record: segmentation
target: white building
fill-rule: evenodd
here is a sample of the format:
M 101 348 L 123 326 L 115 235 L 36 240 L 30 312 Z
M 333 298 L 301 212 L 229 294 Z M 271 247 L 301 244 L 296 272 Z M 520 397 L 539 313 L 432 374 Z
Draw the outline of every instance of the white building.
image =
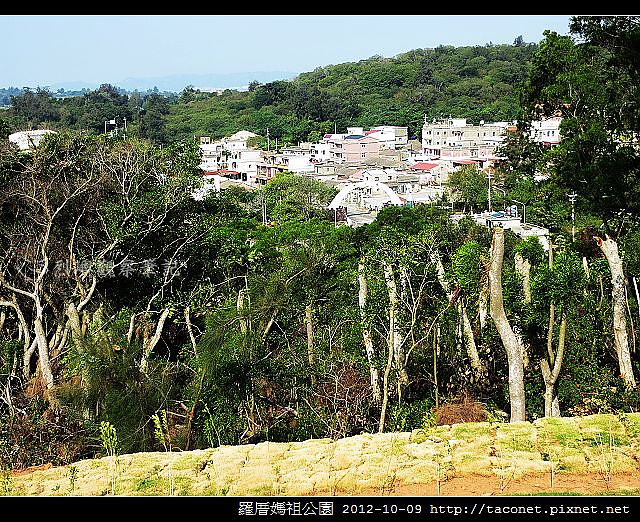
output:
M 407 145 L 408 141 L 408 127 L 392 126 L 385 125 L 381 126 L 375 127 L 364 133 L 366 135 L 376 138 L 380 143 L 382 149 L 397 149 Z
M 230 168 L 229 164 L 229 160 L 235 153 L 249 149 L 247 142 L 250 138 L 258 136 L 250 131 L 239 131 L 231 136 L 212 142 L 210 138 L 205 136 L 200 138 L 200 148 L 202 155 L 200 168 L 205 171 L 215 171 L 222 169 Z M 236 156 L 237 161 L 249 161 L 250 154 L 245 158 L 240 159 Z
M 317 163 L 324 162 L 330 159 L 331 155 L 330 152 L 331 146 L 328 141 L 323 141 L 319 143 L 312 143 L 310 146 L 310 161 L 313 163 Z
M 229 170 L 240 172 L 242 182 L 255 183 L 257 171 L 257 166 L 261 161 L 261 151 L 258 149 L 252 149 L 248 148 L 246 149 L 237 150 L 227 157 L 227 162 Z
M 560 130 L 559 128 L 562 121 L 562 117 L 551 117 L 546 119 L 532 122 L 530 132 L 531 139 L 548 147 L 552 148 L 558 145 L 560 141 Z
M 40 143 L 43 138 L 48 134 L 54 134 L 57 132 L 47 129 L 40 130 L 20 131 L 9 135 L 8 140 L 18 146 L 22 150 L 26 150 L 35 149 Z
M 253 133 L 249 131 L 239 131 L 234 134 L 228 137 L 223 139 L 224 144 L 225 142 L 226 149 L 232 152 L 238 150 L 243 150 L 248 149 L 247 142 L 250 138 L 257 137 L 257 134 Z
M 467 149 L 491 146 L 495 147 L 503 141 L 510 124 L 504 122 L 485 124 L 482 120 L 479 125 L 466 124 L 466 119 L 460 118 L 450 118 L 446 120 L 427 123 L 426 118 L 422 130 L 422 143 L 424 152 L 433 156 L 440 156 L 449 149 Z
M 450 170 L 454 170 L 462 165 L 473 164 L 482 169 L 492 165 L 495 161 L 500 159 L 496 154 L 497 147 L 504 141 L 508 132 L 516 129 L 515 123 L 501 122 L 486 124 L 482 121 L 477 125 L 466 124 L 466 119 L 458 118 L 449 118 L 448 120 L 425 122 L 422 131 L 423 161 L 436 161 L 445 165 Z

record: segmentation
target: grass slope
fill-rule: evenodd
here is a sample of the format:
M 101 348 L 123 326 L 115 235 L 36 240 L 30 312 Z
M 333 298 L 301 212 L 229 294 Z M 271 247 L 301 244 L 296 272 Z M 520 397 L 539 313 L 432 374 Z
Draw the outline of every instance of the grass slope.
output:
M 184 452 L 140 453 L 84 460 L 68 466 L 16 473 L 0 479 L 0 494 L 38 496 L 169 495 L 205 496 L 214 495 L 263 495 L 267 496 L 391 494 L 418 484 L 437 484 L 437 492 L 446 481 L 467 476 L 491 480 L 497 494 L 508 494 L 507 484 L 526 475 L 545 475 L 547 481 L 568 474 L 596 475 L 609 490 L 609 482 L 618 474 L 637 473 L 640 442 L 640 412 L 622 415 L 597 415 L 584 417 L 539 419 L 531 423 L 466 423 L 400 433 L 366 434 L 337 440 L 319 439 L 287 443 L 265 442 L 253 445 L 231 446 Z

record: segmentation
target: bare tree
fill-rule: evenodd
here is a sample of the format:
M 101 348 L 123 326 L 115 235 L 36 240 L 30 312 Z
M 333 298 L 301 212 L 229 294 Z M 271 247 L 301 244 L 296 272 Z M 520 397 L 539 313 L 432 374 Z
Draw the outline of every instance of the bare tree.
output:
M 14 308 L 24 340 L 23 369 L 25 377 L 29 378 L 32 353 L 38 352 L 38 371 L 51 395 L 55 381 L 50 357 L 59 353 L 70 338 L 81 351 L 90 319 L 89 306 L 97 297 L 100 277 L 114 277 L 115 269 L 131 259 L 131 255 L 143 244 L 151 242 L 166 229 L 171 213 L 191 195 L 193 184 L 176 169 L 170 156 L 137 142 L 109 142 L 104 139 L 62 133 L 48 138 L 30 155 L 20 156 L 0 198 L 0 246 L 3 256 L 0 260 L 0 304 Z M 174 260 L 194 233 L 190 232 L 156 244 L 170 252 Z M 170 281 L 164 278 L 152 300 L 162 297 Z M 92 309 L 99 309 L 100 298 Z

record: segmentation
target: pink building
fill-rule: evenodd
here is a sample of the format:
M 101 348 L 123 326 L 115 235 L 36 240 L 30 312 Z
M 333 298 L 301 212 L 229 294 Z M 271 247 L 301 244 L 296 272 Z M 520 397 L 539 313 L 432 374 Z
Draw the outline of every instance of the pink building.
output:
M 370 158 L 374 156 L 378 156 L 380 152 L 380 141 L 370 136 L 359 134 L 353 134 L 342 137 L 344 138 L 331 141 L 331 157 L 337 161 L 344 162 L 359 162 Z

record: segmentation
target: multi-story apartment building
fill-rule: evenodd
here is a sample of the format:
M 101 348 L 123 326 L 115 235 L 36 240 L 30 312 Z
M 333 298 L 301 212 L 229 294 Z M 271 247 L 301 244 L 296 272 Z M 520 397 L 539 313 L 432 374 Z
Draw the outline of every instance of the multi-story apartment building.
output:
M 257 164 L 256 183 L 260 185 L 264 185 L 278 174 L 289 170 L 288 165 L 283 160 L 283 156 L 274 151 L 260 151 L 261 155 L 261 161 Z
M 331 144 L 327 141 L 322 141 L 318 143 L 310 143 L 310 162 L 315 164 L 316 163 L 320 163 L 329 160 L 331 156 L 330 152 Z
M 479 125 L 471 125 L 466 123 L 466 119 L 460 118 L 449 118 L 449 119 L 427 123 L 426 118 L 422 130 L 422 144 L 424 156 L 433 160 L 448 161 L 452 167 L 460 165 L 473 163 L 483 168 L 490 164 L 497 159 L 496 154 L 496 149 L 504 139 L 509 130 L 515 129 L 515 125 L 507 122 L 502 122 L 487 124 L 481 121 Z
M 381 149 L 381 141 L 364 133 L 364 129 L 360 127 L 349 127 L 346 134 L 328 134 L 324 136 L 324 142 L 329 144 L 329 159 L 339 163 L 350 162 L 364 161 L 379 154 Z
M 422 145 L 426 152 L 436 156 L 442 155 L 442 150 L 455 149 L 467 149 L 475 147 L 496 146 L 503 140 L 509 125 L 505 122 L 486 124 L 482 122 L 478 125 L 471 125 L 466 123 L 466 119 L 458 118 L 449 118 L 448 120 L 436 121 L 429 123 L 425 122 L 422 131 Z

